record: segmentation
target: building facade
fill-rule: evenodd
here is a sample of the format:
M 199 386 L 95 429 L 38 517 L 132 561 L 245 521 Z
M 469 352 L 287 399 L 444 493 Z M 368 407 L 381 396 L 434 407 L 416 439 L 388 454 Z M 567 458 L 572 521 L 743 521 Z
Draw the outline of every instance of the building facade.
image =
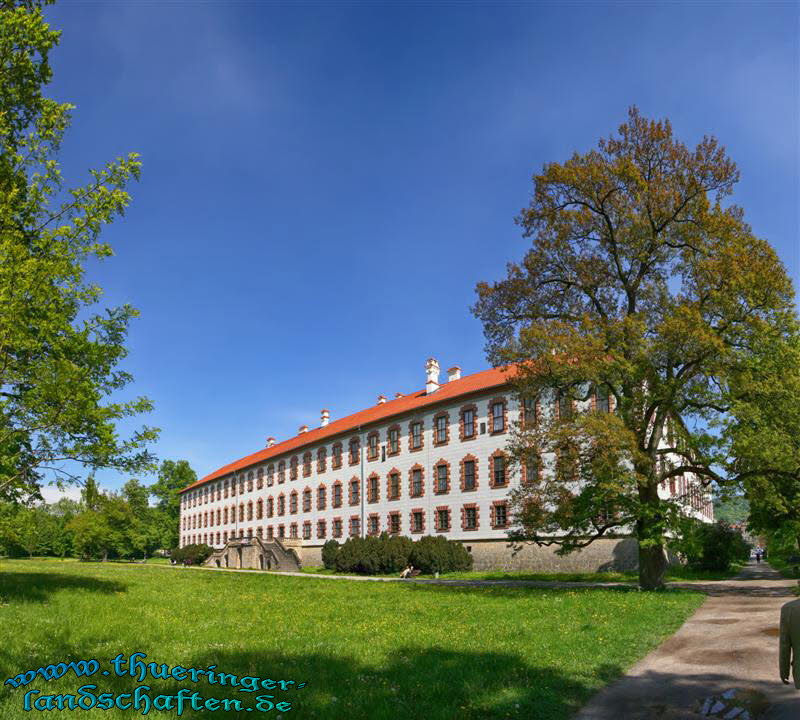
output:
M 511 468 L 506 448 L 512 426 L 540 408 L 521 407 L 509 385 L 506 368 L 491 369 L 461 378 L 460 367 L 450 368 L 446 382 L 439 384 L 439 364 L 431 358 L 426 365 L 426 389 L 389 400 L 380 395 L 375 406 L 332 422 L 324 409 L 318 428 L 301 427 L 297 436 L 278 444 L 270 437 L 264 449 L 223 467 L 181 492 L 180 545 L 203 542 L 217 549 L 238 538 L 290 539 L 305 564 L 319 564 L 322 545 L 328 540 L 389 532 L 415 538 L 435 533 L 464 543 L 473 554 L 476 567 L 523 568 L 628 569 L 636 564 L 636 543 L 629 538 L 602 539 L 570 559 L 557 558 L 549 548 L 510 546 L 506 536 L 511 523 L 508 492 L 525 480 L 525 474 L 545 471 L 547 460 L 522 468 Z M 710 499 L 690 478 L 680 478 L 659 492 L 687 497 L 693 513 L 710 521 L 712 514 Z M 613 411 L 613 398 L 595 396 L 589 401 L 594 411 Z

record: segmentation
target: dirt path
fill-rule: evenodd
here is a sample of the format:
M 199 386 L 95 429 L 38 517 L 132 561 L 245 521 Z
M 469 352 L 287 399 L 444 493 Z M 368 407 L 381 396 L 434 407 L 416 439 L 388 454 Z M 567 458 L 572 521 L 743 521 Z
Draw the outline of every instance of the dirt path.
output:
M 800 720 L 800 690 L 782 684 L 778 675 L 778 625 L 781 605 L 795 597 L 796 581 L 785 579 L 766 565 L 751 563 L 737 578 L 726 581 L 699 583 L 670 583 L 674 586 L 698 589 L 710 594 L 706 601 L 678 632 L 638 663 L 623 677 L 600 692 L 575 716 L 575 720 L 642 720 L 695 717 L 688 712 L 697 700 L 735 688 L 756 690 L 765 694 L 773 707 L 765 717 L 771 720 Z

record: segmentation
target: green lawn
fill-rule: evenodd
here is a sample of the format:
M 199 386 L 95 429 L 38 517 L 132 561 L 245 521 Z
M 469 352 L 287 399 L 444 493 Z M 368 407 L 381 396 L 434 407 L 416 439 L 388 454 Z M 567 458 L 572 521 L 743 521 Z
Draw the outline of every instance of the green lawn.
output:
M 199 679 L 198 683 L 147 679 L 154 695 L 189 687 L 207 697 L 240 699 L 246 707 L 255 705 L 255 695 L 272 694 L 293 706 L 282 718 L 344 718 L 448 720 L 452 718 L 567 718 L 597 689 L 613 679 L 675 629 L 701 604 L 702 595 L 684 592 L 646 593 L 624 589 L 458 588 L 396 583 L 356 582 L 136 565 L 17 560 L 0 562 L 0 610 L 3 630 L 0 657 L 2 680 L 23 671 L 62 661 L 97 658 L 102 670 L 90 679 L 68 675 L 48 683 L 38 678 L 25 687 L 0 690 L 0 716 L 5 720 L 28 720 L 33 714 L 23 711 L 23 693 L 36 688 L 44 694 L 73 693 L 86 682 L 98 685 L 98 692 L 131 692 L 134 678 L 101 675 L 118 653 L 145 652 L 149 661 L 205 669 L 216 664 L 216 671 L 308 683 L 303 689 L 240 692 Z M 257 718 L 264 713 L 188 711 L 182 717 Z M 108 710 L 100 718 L 131 718 L 139 715 L 132 711 Z M 151 710 L 147 718 L 175 718 L 177 713 Z M 84 716 L 77 710 L 53 715 L 67 718 Z
M 522 571 L 468 571 L 448 573 L 440 576 L 445 579 L 500 580 L 510 580 L 572 582 L 619 583 L 638 583 L 638 574 L 634 572 L 571 572 L 549 573 Z M 735 565 L 730 571 L 724 572 L 694 570 L 684 566 L 676 565 L 669 568 L 665 576 L 667 581 L 690 581 L 723 580 L 736 576 L 741 570 L 742 565 Z M 335 571 L 318 566 L 302 567 L 302 572 L 317 575 L 337 575 Z M 397 577 L 399 573 L 393 573 L 384 577 Z M 422 575 L 423 578 L 433 577 L 429 575 Z

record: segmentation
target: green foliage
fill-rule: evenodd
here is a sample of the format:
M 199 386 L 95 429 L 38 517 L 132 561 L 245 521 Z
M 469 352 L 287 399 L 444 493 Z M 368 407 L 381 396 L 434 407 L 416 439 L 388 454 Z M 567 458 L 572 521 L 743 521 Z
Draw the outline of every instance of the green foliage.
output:
M 130 558 L 140 556 L 144 558 L 163 547 L 162 540 L 172 530 L 165 527 L 165 522 L 172 522 L 158 510 L 149 506 L 149 490 L 137 480 L 131 479 L 124 485 L 120 494 L 102 493 L 91 475 L 83 491 L 83 501 L 79 503 L 65 498 L 54 504 L 28 507 L 13 503 L 0 503 L 0 551 L 16 557 L 21 554 L 52 555 L 63 557 L 75 554 L 85 559 Z
M 172 560 L 179 564 L 190 565 L 201 565 L 213 553 L 213 548 L 205 544 L 190 544 L 180 548 L 176 548 L 171 551 L 170 556 Z
M 138 313 L 129 305 L 96 312 L 94 307 L 101 299 L 101 289 L 85 279 L 85 263 L 113 255 L 111 246 L 100 239 L 101 229 L 121 215 L 131 201 L 126 186 L 139 176 L 140 162 L 136 153 L 116 160 L 91 173 L 91 180 L 83 186 L 65 190 L 56 154 L 70 121 L 72 106 L 45 97 L 42 90 L 52 77 L 48 56 L 60 37 L 44 20 L 40 2 L 0 4 L 0 305 L 0 388 L 0 498 L 18 501 L 37 494 L 44 472 L 49 471 L 61 479 L 74 480 L 82 468 L 106 467 L 133 473 L 150 468 L 154 459 L 146 447 L 156 438 L 157 430 L 144 426 L 125 439 L 118 432 L 119 422 L 152 409 L 147 398 L 118 399 L 132 377 L 118 367 L 127 354 L 125 344 L 129 321 Z
M 186 460 L 164 460 L 159 468 L 157 481 L 149 489 L 150 493 L 156 498 L 159 515 L 158 523 L 162 530 L 161 547 L 176 547 L 179 542 L 180 500 L 180 491 L 197 481 L 197 475 Z
M 425 536 L 414 542 L 410 557 L 411 564 L 422 572 L 430 574 L 437 572 L 442 573 L 471 570 L 473 561 L 472 556 L 460 542 L 449 540 L 441 536 Z
M 510 377 L 521 399 L 542 401 L 540 417 L 513 432 L 511 450 L 518 466 L 540 456 L 552 467 L 513 495 L 514 536 L 542 543 L 557 542 L 569 553 L 602 536 L 635 527 L 640 549 L 640 584 L 646 588 L 661 587 L 666 566 L 662 546 L 685 510 L 681 499 L 664 500 L 657 492 L 662 483 L 684 475 L 703 483 L 736 486 L 762 479 L 769 485 L 763 496 L 796 499 L 798 432 L 779 432 L 770 441 L 759 428 L 778 428 L 779 413 L 768 406 L 777 394 L 783 409 L 800 387 L 791 379 L 792 392 L 775 392 L 789 366 L 797 369 L 797 320 L 792 282 L 772 247 L 747 226 L 742 209 L 727 202 L 740 175 L 715 138 L 706 137 L 693 149 L 674 138 L 670 122 L 646 119 L 633 107 L 617 134 L 599 142 L 597 149 L 546 165 L 535 177 L 531 202 L 517 220 L 533 245 L 520 262 L 508 264 L 507 278 L 493 284 L 479 283 L 474 311 L 483 323 L 489 357 L 494 364 L 516 364 Z M 587 404 L 595 390 L 611 396 L 615 412 L 554 413 L 556 398 Z M 791 486 L 774 493 L 774 484 L 782 478 Z
M 448 540 L 443 537 L 426 536 L 415 542 L 408 538 L 383 533 L 379 536 L 356 537 L 347 539 L 343 545 L 329 546 L 331 541 L 324 546 L 323 554 L 328 547 L 327 559 L 323 556 L 325 567 L 330 569 L 334 568 L 339 572 L 362 574 L 389 574 L 398 573 L 409 564 L 425 573 L 461 571 L 468 570 L 472 567 L 472 558 L 460 542 Z
M 739 485 L 749 501 L 749 527 L 754 533 L 793 535 L 796 552 L 800 552 L 800 402 L 800 338 L 792 337 L 789 341 L 765 340 L 763 354 L 748 359 L 734 378 L 735 403 L 733 411 L 737 419 L 732 432 L 740 479 Z
M 68 527 L 73 536 L 73 546 L 77 556 L 84 560 L 97 559 L 107 559 L 111 543 L 112 530 L 108 524 L 107 517 L 98 512 L 87 510 L 71 520 Z
M 331 570 L 336 568 L 336 559 L 339 549 L 339 543 L 334 539 L 330 539 L 324 543 L 321 552 L 321 557 L 324 568 Z
M 731 524 L 747 524 L 750 513 L 750 507 L 746 498 L 740 495 L 734 495 L 734 496 L 722 498 L 715 498 L 714 505 L 714 516 L 716 520 Z
M 732 528 L 727 523 L 719 522 L 712 524 L 686 519 L 682 524 L 680 536 L 672 543 L 673 548 L 684 556 L 690 569 L 713 572 L 727 572 L 736 563 L 746 563 L 750 554 L 750 547 L 739 531 Z
M 54 555 L 63 557 L 72 553 L 72 535 L 67 526 L 69 522 L 76 513 L 75 502 L 68 500 L 62 500 L 55 504 L 28 507 L 12 503 L 0 503 L 0 552 L 15 557 L 26 555 Z

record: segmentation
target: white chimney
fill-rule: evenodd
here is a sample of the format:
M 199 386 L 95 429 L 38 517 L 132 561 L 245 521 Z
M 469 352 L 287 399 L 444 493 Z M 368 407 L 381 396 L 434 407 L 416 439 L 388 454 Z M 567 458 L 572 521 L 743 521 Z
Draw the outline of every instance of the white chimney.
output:
M 386 401 L 386 397 L 383 395 L 379 395 L 378 398 L 378 404 L 384 404 Z
M 437 360 L 433 358 L 429 358 L 426 363 L 426 394 L 431 394 L 439 388 L 439 383 L 438 381 L 440 368 Z
M 452 366 L 448 371 L 448 382 L 453 382 L 451 381 L 457 380 L 461 378 L 461 368 L 458 366 Z
M 321 412 L 321 419 L 320 426 L 323 427 L 327 426 L 329 422 L 329 419 L 330 415 L 328 410 L 324 408 Z
M 308 426 L 306 425 L 301 425 L 299 429 L 299 434 L 302 434 L 307 432 L 308 430 Z
M 269 448 L 273 447 L 275 443 L 275 438 L 273 437 L 268 437 L 266 447 Z

